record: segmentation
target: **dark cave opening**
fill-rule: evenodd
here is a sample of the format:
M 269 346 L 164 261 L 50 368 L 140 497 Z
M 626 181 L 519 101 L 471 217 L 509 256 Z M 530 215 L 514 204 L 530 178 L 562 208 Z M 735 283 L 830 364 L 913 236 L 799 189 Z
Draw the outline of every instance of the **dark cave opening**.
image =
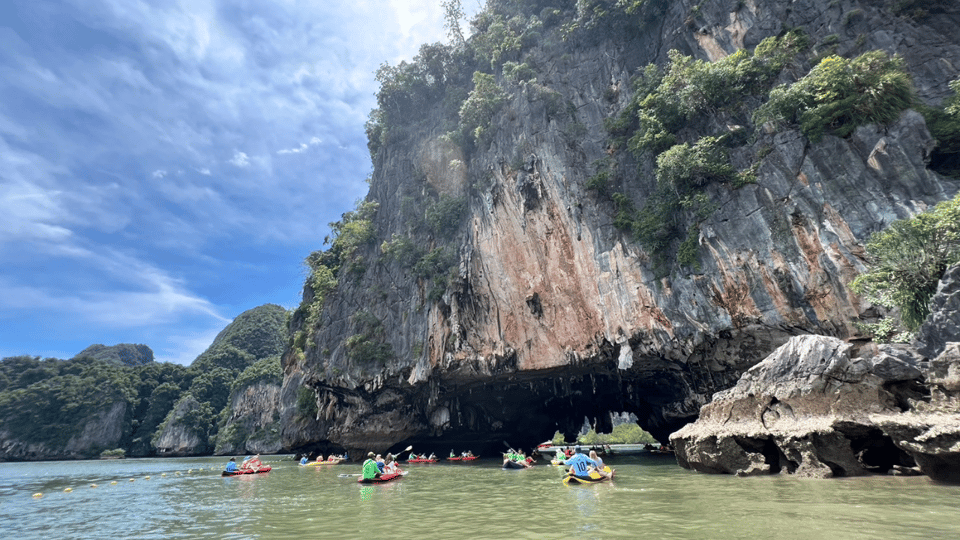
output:
M 568 368 L 551 374 L 538 373 L 536 378 L 518 376 L 515 372 L 499 380 L 476 381 L 471 384 L 441 385 L 439 395 L 431 401 L 449 410 L 449 424 L 399 441 L 389 450 L 400 450 L 411 445 L 419 452 L 447 455 L 451 449 L 457 452 L 469 450 L 479 455 L 493 456 L 510 448 L 531 451 L 540 444 L 552 439 L 558 430 L 568 443 L 575 441 L 586 421 L 598 433 L 610 433 L 613 429 L 611 414 L 632 413 L 638 418 L 637 424 L 665 445 L 670 433 L 694 419 L 665 412 L 671 405 L 684 399 L 688 387 L 676 377 L 659 373 L 653 376 L 626 378 L 615 370 L 607 373 L 585 372 L 572 374 Z
M 850 439 L 851 449 L 864 469 L 873 472 L 886 474 L 895 467 L 914 467 L 916 464 L 913 458 L 894 444 L 891 438 L 886 435 L 879 429 L 872 429 L 864 434 Z

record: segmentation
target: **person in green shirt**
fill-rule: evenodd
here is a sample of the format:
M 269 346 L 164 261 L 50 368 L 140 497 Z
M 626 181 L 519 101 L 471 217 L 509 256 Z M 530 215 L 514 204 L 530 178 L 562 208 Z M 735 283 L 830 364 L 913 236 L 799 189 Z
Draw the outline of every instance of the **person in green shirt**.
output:
M 372 482 L 374 479 L 379 478 L 380 474 L 379 468 L 375 459 L 375 454 L 372 452 L 368 452 L 368 459 L 363 463 L 362 470 L 362 480 L 365 482 Z

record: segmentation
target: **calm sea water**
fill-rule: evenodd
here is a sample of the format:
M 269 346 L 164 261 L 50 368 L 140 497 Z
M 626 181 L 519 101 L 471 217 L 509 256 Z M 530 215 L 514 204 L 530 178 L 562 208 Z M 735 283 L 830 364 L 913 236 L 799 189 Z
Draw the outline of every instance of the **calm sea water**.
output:
M 338 475 L 360 473 L 359 464 L 301 468 L 288 456 L 265 456 L 264 461 L 274 467 L 268 474 L 221 478 L 222 458 L 151 459 L 0 464 L 0 532 L 5 532 L 3 539 L 301 539 L 307 538 L 432 540 L 437 539 L 605 539 L 609 538 L 702 539 L 814 539 L 960 538 L 960 487 L 937 485 L 924 478 L 877 477 L 825 480 L 807 480 L 785 477 L 740 478 L 699 474 L 680 469 L 671 457 L 646 455 L 607 459 L 617 473 L 613 483 L 564 487 L 559 469 L 541 465 L 529 470 L 503 471 L 498 460 L 480 460 L 467 464 L 409 465 L 410 474 L 397 482 L 368 486 Z

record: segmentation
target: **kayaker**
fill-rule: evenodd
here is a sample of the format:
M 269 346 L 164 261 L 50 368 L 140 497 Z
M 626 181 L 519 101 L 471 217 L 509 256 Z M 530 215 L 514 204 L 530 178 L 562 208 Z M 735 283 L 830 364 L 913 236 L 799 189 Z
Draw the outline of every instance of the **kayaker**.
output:
M 249 464 L 252 458 L 250 456 L 246 456 L 239 466 L 239 470 L 245 470 L 249 468 Z
M 238 468 L 235 457 L 229 460 L 224 471 L 229 473 L 233 473 L 237 472 Z
M 308 461 L 307 455 L 305 454 L 304 454 L 301 459 L 299 463 L 302 467 L 303 466 L 307 465 Z
M 597 462 L 582 453 L 582 448 L 577 445 L 574 456 L 566 461 L 566 465 L 570 467 L 569 474 L 579 477 L 585 478 L 589 478 L 590 465 L 597 467 Z
M 449 458 L 450 457 L 452 458 L 456 457 L 456 455 L 453 449 L 451 449 Z
M 259 457 L 259 453 L 257 455 L 245 462 L 246 468 L 253 470 L 258 470 L 262 467 L 262 463 Z M 243 468 L 245 467 L 240 467 Z
M 392 474 L 398 472 L 398 469 L 393 455 L 388 452 L 385 462 L 384 472 Z
M 375 461 L 379 471 L 381 474 L 385 472 L 385 464 L 382 455 L 378 454 L 377 454 L 375 458 Z
M 597 464 L 596 469 L 599 474 L 604 477 L 609 477 L 611 474 L 604 472 L 604 463 L 595 450 L 591 450 L 589 453 L 589 457 Z
M 436 460 L 437 458 L 436 454 L 432 452 L 428 458 L 430 460 Z
M 380 476 L 380 472 L 375 459 L 375 454 L 372 452 L 368 452 L 368 459 L 363 463 L 362 474 L 362 480 L 368 482 L 372 481 Z

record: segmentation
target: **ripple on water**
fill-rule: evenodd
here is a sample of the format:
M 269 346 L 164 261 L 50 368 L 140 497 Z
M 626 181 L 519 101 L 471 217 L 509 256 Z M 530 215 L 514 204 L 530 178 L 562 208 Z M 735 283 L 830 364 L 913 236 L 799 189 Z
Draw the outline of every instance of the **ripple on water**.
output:
M 229 478 L 219 477 L 221 458 L 6 464 L 0 469 L 0 522 L 18 532 L 17 539 L 59 538 L 163 539 L 178 538 L 271 539 L 328 538 L 401 538 L 405 540 L 610 538 L 691 539 L 773 538 L 777 539 L 956 538 L 960 516 L 956 503 L 960 487 L 935 485 L 923 478 L 868 478 L 816 481 L 782 477 L 744 478 L 703 475 L 684 471 L 668 460 L 639 458 L 609 459 L 618 472 L 614 482 L 587 486 L 563 486 L 560 469 L 540 466 L 530 470 L 502 471 L 495 459 L 471 464 L 411 467 L 409 476 L 399 481 L 376 486 L 358 484 L 355 477 L 339 478 L 338 473 L 359 473 L 359 464 L 304 469 L 289 461 L 273 461 L 274 470 L 268 474 Z

